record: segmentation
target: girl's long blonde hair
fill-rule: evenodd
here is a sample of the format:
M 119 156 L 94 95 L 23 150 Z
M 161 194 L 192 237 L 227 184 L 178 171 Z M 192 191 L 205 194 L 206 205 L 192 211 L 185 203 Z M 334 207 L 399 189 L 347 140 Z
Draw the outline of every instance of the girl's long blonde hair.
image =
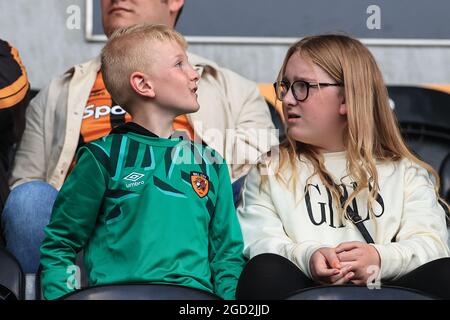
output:
M 439 176 L 431 166 L 417 158 L 407 147 L 402 137 L 394 114 L 390 107 L 388 93 L 380 71 L 371 53 L 361 42 L 348 36 L 331 34 L 306 37 L 294 44 L 289 48 L 278 76 L 278 82 L 283 78 L 288 61 L 293 54 L 299 54 L 328 73 L 336 83 L 344 83 L 344 92 L 347 109 L 347 128 L 344 139 L 347 153 L 347 173 L 356 184 L 356 187 L 343 204 L 339 216 L 343 222 L 344 215 L 348 218 L 346 209 L 356 196 L 363 190 L 369 190 L 368 206 L 372 219 L 374 216 L 372 204 L 379 194 L 379 181 L 376 166 L 376 161 L 396 162 L 403 158 L 407 158 L 425 168 L 435 178 L 435 190 L 439 200 Z M 314 168 L 314 172 L 308 180 L 317 175 L 331 192 L 335 202 L 341 204 L 341 193 L 340 188 L 324 167 L 324 157 L 315 150 L 313 146 L 293 140 L 287 131 L 287 139 L 279 145 L 279 163 L 276 178 L 284 183 L 295 192 L 297 171 L 297 160 L 300 156 L 305 157 L 311 162 Z M 287 182 L 281 174 L 285 166 L 289 166 L 293 173 Z M 263 176 L 262 185 L 267 178 Z

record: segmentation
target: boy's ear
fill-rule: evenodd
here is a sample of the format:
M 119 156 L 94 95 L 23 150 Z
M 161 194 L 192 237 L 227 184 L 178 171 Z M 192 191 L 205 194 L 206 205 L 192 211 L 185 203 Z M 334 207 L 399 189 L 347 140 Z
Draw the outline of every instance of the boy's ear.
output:
M 155 92 L 152 83 L 146 74 L 139 72 L 133 72 L 130 77 L 130 84 L 132 88 L 138 95 L 152 98 L 155 97 Z
M 180 9 L 184 6 L 184 0 L 169 0 L 169 10 L 171 14 L 177 14 Z

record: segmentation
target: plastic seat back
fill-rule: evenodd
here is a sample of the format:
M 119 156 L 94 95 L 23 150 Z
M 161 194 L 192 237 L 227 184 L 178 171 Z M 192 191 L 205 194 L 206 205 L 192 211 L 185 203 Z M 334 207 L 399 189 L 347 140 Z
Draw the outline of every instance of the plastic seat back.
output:
M 4 248 L 0 246 L 0 300 L 23 300 L 24 298 L 25 280 L 23 272 L 20 265 L 14 256 L 10 253 Z
M 174 285 L 152 284 L 125 284 L 121 285 L 113 285 L 92 287 L 80 290 L 62 297 L 63 300 L 220 300 L 220 298 L 208 292 L 183 286 Z
M 388 86 L 389 97 L 393 101 L 394 109 L 400 128 L 408 146 L 418 157 L 432 166 L 439 174 L 441 181 L 441 196 L 445 198 L 449 201 L 450 185 L 449 177 L 450 173 L 450 134 L 450 94 L 441 91 L 419 87 L 397 86 Z
M 305 289 L 297 292 L 285 300 L 432 300 L 436 297 L 415 290 L 398 287 L 388 286 L 384 286 L 379 289 L 369 289 L 365 287 L 350 285 L 345 285 L 341 286 L 323 286 Z

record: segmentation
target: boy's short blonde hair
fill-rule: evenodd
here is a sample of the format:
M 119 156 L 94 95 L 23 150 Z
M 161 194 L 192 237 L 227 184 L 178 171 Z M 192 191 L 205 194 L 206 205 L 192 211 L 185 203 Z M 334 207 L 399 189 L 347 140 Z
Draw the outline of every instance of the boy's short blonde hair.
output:
M 115 102 L 116 102 L 127 111 L 130 103 L 135 95 L 129 83 L 129 78 L 133 72 L 141 72 L 146 73 L 151 67 L 152 62 L 151 55 L 152 57 L 151 46 L 156 42 L 162 42 L 173 41 L 179 44 L 185 51 L 187 47 L 186 41 L 182 35 L 169 27 L 164 25 L 154 24 L 139 24 L 133 26 L 119 29 L 114 32 L 101 52 L 101 69 L 105 85 Z

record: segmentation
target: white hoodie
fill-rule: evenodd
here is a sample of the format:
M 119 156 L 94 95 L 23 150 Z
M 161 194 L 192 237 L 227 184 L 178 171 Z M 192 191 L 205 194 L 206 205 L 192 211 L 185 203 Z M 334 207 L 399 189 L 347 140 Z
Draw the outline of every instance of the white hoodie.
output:
M 254 167 L 247 176 L 243 191 L 243 201 L 237 211 L 244 237 L 245 255 L 250 258 L 263 253 L 274 253 L 285 257 L 292 261 L 310 278 L 309 261 L 313 253 L 321 247 L 334 247 L 343 242 L 352 241 L 366 242 L 351 220 L 340 223 L 337 214 L 337 204 L 331 199 L 331 194 L 317 176 L 311 177 L 309 191 L 305 194 L 305 185 L 313 170 L 311 163 L 303 158 L 297 161 L 298 168 L 296 192 L 296 199 L 291 191 L 273 175 L 267 175 L 268 181 L 260 188 L 261 174 Z M 381 280 L 393 280 L 432 260 L 449 256 L 445 212 L 437 200 L 432 181 L 427 171 L 409 160 L 405 159 L 394 163 L 377 164 L 379 183 L 379 196 L 373 206 L 376 217 L 376 226 L 368 216 L 367 202 L 368 190 L 361 192 L 350 206 L 363 218 L 365 226 L 375 241 L 374 247 L 378 250 L 381 260 Z M 351 180 L 346 175 L 346 152 L 324 153 L 325 167 L 339 185 L 344 183 L 349 195 L 352 191 Z M 292 171 L 286 167 L 282 175 L 287 181 L 292 175 Z

